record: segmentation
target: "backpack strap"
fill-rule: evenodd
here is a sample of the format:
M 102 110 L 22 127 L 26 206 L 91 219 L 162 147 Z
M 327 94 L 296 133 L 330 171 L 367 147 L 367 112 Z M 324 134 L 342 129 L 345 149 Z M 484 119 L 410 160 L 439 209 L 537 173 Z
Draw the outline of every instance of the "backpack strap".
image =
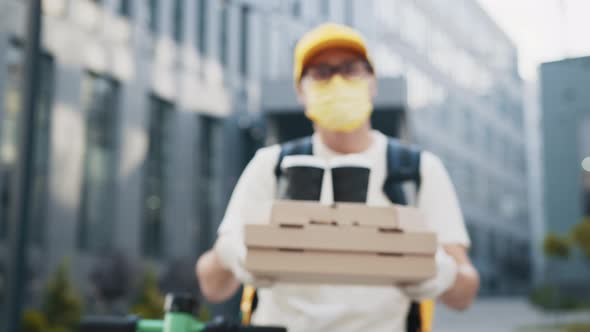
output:
M 279 158 L 275 167 L 275 175 L 278 180 L 282 174 L 281 164 L 284 158 L 288 156 L 295 155 L 312 155 L 313 151 L 312 136 L 308 136 L 302 138 L 296 139 L 282 144 L 280 153 Z
M 420 158 L 421 152 L 418 148 L 400 143 L 397 139 L 389 138 L 387 148 L 387 171 L 386 179 L 383 186 L 383 190 L 386 195 L 393 203 L 406 205 L 408 201 L 403 192 L 402 184 L 407 181 L 412 181 L 416 187 L 416 192 L 419 190 L 421 182 L 420 169 Z
M 403 191 L 402 184 L 407 181 L 412 181 L 415 185 L 417 193 L 421 185 L 420 164 L 421 151 L 413 146 L 405 145 L 393 138 L 389 138 L 387 148 L 387 173 L 383 188 L 385 194 L 393 203 L 407 205 L 408 200 Z M 425 330 L 422 328 L 429 326 L 423 320 L 422 313 L 420 310 L 421 303 L 417 302 L 411 302 L 406 321 L 406 332 L 418 332 Z

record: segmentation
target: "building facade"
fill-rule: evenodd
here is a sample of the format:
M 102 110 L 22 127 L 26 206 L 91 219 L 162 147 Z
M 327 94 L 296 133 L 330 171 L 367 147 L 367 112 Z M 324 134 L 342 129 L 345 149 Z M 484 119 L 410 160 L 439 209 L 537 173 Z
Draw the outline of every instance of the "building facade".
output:
M 541 122 L 542 140 L 542 153 L 544 217 L 546 232 L 564 236 L 568 235 L 573 225 L 590 216 L 590 97 L 586 90 L 590 82 L 590 57 L 583 57 L 541 64 L 540 70 L 542 118 Z M 586 262 L 579 256 L 575 255 L 567 261 L 548 260 L 545 265 L 544 277 L 546 281 L 572 287 L 577 294 L 582 291 L 588 296 L 587 280 L 590 270 Z
M 95 286 L 85 281 L 108 255 L 118 251 L 133 261 L 155 263 L 165 276 L 166 262 L 185 261 L 183 273 L 192 274 L 192 265 L 199 254 L 210 247 L 233 187 L 241 171 L 258 146 L 306 134 L 310 129 L 293 94 L 291 72 L 294 43 L 306 30 L 324 21 L 335 21 L 356 27 L 368 37 L 380 83 L 375 115 L 382 131 L 414 141 L 442 157 L 457 188 L 473 243 L 471 253 L 482 274 L 484 294 L 525 292 L 530 276 L 530 246 L 522 120 L 521 82 L 516 73 L 516 48 L 474 1 L 460 0 L 454 8 L 433 1 L 349 0 L 147 0 L 45 0 L 40 111 L 33 200 L 35 207 L 31 247 L 32 280 L 43 279 L 65 257 L 69 257 L 84 294 L 91 294 Z M 5 257 L 7 218 L 11 197 L 9 182 L 14 163 L 22 65 L 22 39 L 24 35 L 24 6 L 20 1 L 0 0 L 3 16 L 0 30 L 1 198 L 1 254 Z
M 92 297 L 100 281 L 91 282 L 103 270 L 113 266 L 108 260 L 123 256 L 128 264 L 138 268 L 150 262 L 161 275 L 184 275 L 184 287 L 195 289 L 194 263 L 199 254 L 210 247 L 230 193 L 249 156 L 246 142 L 251 142 L 248 113 L 252 82 L 246 75 L 249 64 L 238 56 L 252 48 L 239 49 L 238 21 L 248 25 L 248 6 L 211 1 L 92 1 L 45 0 L 44 7 L 42 74 L 39 80 L 41 91 L 36 143 L 34 188 L 30 240 L 29 296 L 34 303 L 42 289 L 44 280 L 64 259 L 68 259 L 84 296 Z M 2 0 L 0 4 L 3 17 L 0 32 L 0 94 L 2 175 L 1 179 L 0 252 L 5 272 L 8 232 L 12 195 L 10 180 L 14 173 L 23 68 L 23 48 L 26 2 Z

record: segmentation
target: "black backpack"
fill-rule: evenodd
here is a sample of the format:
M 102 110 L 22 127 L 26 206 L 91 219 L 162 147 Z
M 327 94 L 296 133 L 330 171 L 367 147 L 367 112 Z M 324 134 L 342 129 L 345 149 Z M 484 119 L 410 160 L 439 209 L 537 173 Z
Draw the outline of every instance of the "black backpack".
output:
M 421 151 L 416 147 L 404 144 L 393 138 L 388 138 L 387 151 L 387 168 L 386 179 L 383 185 L 383 190 L 387 197 L 395 204 L 406 205 L 408 200 L 405 196 L 402 188 L 402 184 L 408 181 L 414 183 L 417 193 L 421 185 L 420 166 L 420 159 Z M 282 161 L 286 156 L 297 155 L 313 155 L 313 150 L 312 137 L 306 137 L 287 142 L 281 145 L 281 150 L 278 161 L 275 168 L 275 175 L 278 180 L 282 174 L 281 165 Z M 407 332 L 417 332 L 421 330 L 420 309 L 419 303 L 412 301 L 407 320 Z

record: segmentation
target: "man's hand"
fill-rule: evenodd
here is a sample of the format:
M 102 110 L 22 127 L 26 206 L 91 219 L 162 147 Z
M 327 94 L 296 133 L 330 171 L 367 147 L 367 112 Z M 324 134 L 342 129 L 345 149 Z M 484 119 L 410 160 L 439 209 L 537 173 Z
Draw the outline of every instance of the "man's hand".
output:
M 196 272 L 203 295 L 211 302 L 221 302 L 227 300 L 238 290 L 241 283 L 248 284 L 258 287 L 270 287 L 274 284 L 272 280 L 262 279 L 255 279 L 244 267 L 245 259 L 247 250 L 241 237 L 236 234 L 224 234 L 218 238 L 213 248 L 201 256 L 198 261 L 196 267 Z
M 247 283 L 251 281 L 252 277 L 243 267 L 246 254 L 246 249 L 243 243 L 243 239 L 239 235 L 226 234 L 218 238 L 213 248 L 201 256 L 198 261 L 196 267 L 196 272 L 201 291 L 206 298 L 212 302 L 221 302 L 230 298 L 240 288 L 240 281 Z
M 200 256 L 195 267 L 197 277 L 201 292 L 208 301 L 215 303 L 224 301 L 230 298 L 240 288 L 240 282 L 234 277 L 232 272 L 223 267 L 218 256 L 212 249 Z
M 452 286 L 455 281 L 458 271 L 458 266 L 454 259 L 445 252 L 443 248 L 439 248 L 435 255 L 436 267 L 436 273 L 435 277 L 419 283 L 409 284 L 402 287 L 403 292 L 410 298 L 414 300 L 432 299 L 437 298 L 448 289 Z
M 244 267 L 247 250 L 244 244 L 243 239 L 239 237 L 239 235 L 228 234 L 219 237 L 214 246 L 213 251 L 217 255 L 222 266 L 233 273 L 234 277 L 243 283 L 248 284 L 253 283 L 254 279 L 253 277 Z
M 437 273 L 435 277 L 420 283 L 401 286 L 401 290 L 410 298 L 414 300 L 431 299 L 439 298 L 449 307 L 459 310 L 463 310 L 467 308 L 476 296 L 479 288 L 479 275 L 469 260 L 465 247 L 458 245 L 445 245 L 436 252 L 436 261 Z

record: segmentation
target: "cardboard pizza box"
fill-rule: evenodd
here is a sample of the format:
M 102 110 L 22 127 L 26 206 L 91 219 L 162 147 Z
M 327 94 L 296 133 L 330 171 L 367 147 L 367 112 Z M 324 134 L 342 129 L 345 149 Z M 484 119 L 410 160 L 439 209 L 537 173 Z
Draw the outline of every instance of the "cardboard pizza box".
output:
M 321 204 L 317 202 L 307 201 L 278 200 L 273 203 L 271 214 L 271 224 L 293 225 L 308 224 L 311 222 L 318 223 L 331 223 L 335 221 L 334 211 L 331 206 Z
M 318 251 L 381 253 L 413 254 L 422 255 L 434 255 L 437 248 L 436 234 L 424 230 L 408 232 L 398 231 L 390 231 L 376 228 L 348 226 L 304 225 L 300 227 L 286 227 L 278 225 L 263 225 L 254 224 L 245 226 L 245 243 L 248 248 L 273 249 L 296 249 Z
M 417 209 L 398 206 L 376 207 L 353 203 L 326 205 L 315 202 L 287 201 L 276 201 L 273 205 L 270 224 L 245 225 L 245 239 L 248 251 L 246 258 L 246 268 L 258 279 L 294 283 L 310 283 L 371 285 L 390 285 L 401 282 L 411 282 L 425 280 L 435 275 L 435 261 L 434 256 L 437 246 L 436 235 L 428 230 L 423 217 Z
M 325 205 L 317 202 L 278 200 L 273 203 L 271 215 L 271 224 L 286 225 L 314 224 L 343 225 L 353 225 L 367 227 L 379 227 L 393 229 L 398 228 L 397 213 L 394 206 L 381 207 L 367 206 L 366 204 L 352 203 L 340 203 L 332 205 Z
M 386 228 L 387 229 L 394 229 L 399 228 L 399 221 L 395 206 L 388 206 L 384 207 L 378 206 L 369 206 L 365 204 L 353 203 L 338 203 L 333 206 L 336 221 L 339 224 L 361 226 Z
M 285 251 L 261 249 L 253 249 L 248 252 L 245 268 L 256 277 L 265 280 L 301 283 L 350 284 L 369 285 L 389 285 L 401 282 L 413 282 L 425 280 L 434 276 L 436 272 L 434 256 L 420 255 L 385 255 L 354 253 L 317 252 L 311 251 Z

